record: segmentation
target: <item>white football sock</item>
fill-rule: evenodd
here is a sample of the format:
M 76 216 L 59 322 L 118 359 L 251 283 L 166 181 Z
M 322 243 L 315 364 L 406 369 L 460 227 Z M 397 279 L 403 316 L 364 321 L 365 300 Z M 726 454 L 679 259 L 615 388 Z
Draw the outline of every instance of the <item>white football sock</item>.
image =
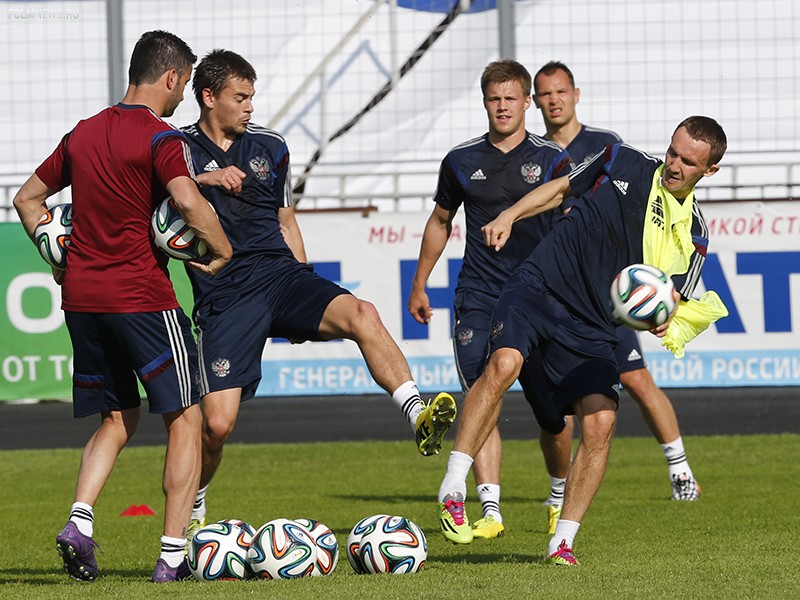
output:
M 451 451 L 448 461 L 447 469 L 440 488 L 437 501 L 442 502 L 445 496 L 454 492 L 460 493 L 466 500 L 466 479 L 474 459 L 467 454 L 455 451 Z
M 544 504 L 550 506 L 562 506 L 563 504 L 566 478 L 559 478 L 550 476 L 551 487 L 550 494 Z
M 184 552 L 187 542 L 185 538 L 174 538 L 161 535 L 161 549 L 160 558 L 164 559 L 164 560 L 170 568 L 175 568 L 180 565 L 184 558 Z
M 196 495 L 191 515 L 191 519 L 201 521 L 206 517 L 206 508 L 205 499 L 206 493 L 210 484 L 199 489 Z
M 404 383 L 392 393 L 392 398 L 394 402 L 398 407 L 411 425 L 412 430 L 416 431 L 416 424 L 418 416 L 425 407 L 421 399 L 417 384 L 413 381 L 409 381 Z
M 581 523 L 577 522 L 560 519 L 557 523 L 555 532 L 548 545 L 548 556 L 556 552 L 563 541 L 567 548 L 574 548 L 574 541 Z
M 685 473 L 691 478 L 693 478 L 693 474 L 688 462 L 681 436 L 676 439 L 666 444 L 660 444 L 668 463 L 670 479 L 675 475 L 679 475 Z
M 94 519 L 93 508 L 92 506 L 81 502 L 76 502 L 72 504 L 69 520 L 75 523 L 79 531 L 84 535 L 91 537 L 93 536 L 93 523 Z
M 503 521 L 500 511 L 499 503 L 500 501 L 500 484 L 495 484 L 486 483 L 477 485 L 477 493 L 483 509 L 483 517 L 487 517 L 491 516 L 497 522 L 502 523 Z

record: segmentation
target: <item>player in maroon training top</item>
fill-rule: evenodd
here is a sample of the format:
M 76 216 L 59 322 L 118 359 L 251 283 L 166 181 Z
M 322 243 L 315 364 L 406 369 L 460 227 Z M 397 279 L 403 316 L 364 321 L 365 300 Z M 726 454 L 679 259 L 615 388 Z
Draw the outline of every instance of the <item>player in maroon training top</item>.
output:
M 147 395 L 150 412 L 162 415 L 168 435 L 163 484 L 166 500 L 160 556 L 155 567 L 153 582 L 173 581 L 190 575 L 184 555 L 186 529 L 200 473 L 200 413 L 197 387 L 197 353 L 188 319 L 179 307 L 167 273 L 166 259 L 152 244 L 150 217 L 160 201 L 171 194 L 185 219 L 209 245 L 209 260 L 192 266 L 210 275 L 217 273 L 232 257 L 232 249 L 214 214 L 196 187 L 189 151 L 182 135 L 160 118 L 171 115 L 181 101 L 196 58 L 189 47 L 172 33 L 157 31 L 145 33 L 136 44 L 131 59 L 128 90 L 122 102 L 78 123 L 29 179 L 14 198 L 14 205 L 29 236 L 47 208 L 46 198 L 69 185 L 73 188 L 73 230 L 65 271 L 54 274 L 63 285 L 62 302 L 74 352 L 73 397 L 75 417 L 101 414 L 101 425 L 84 449 L 74 502 L 68 522 L 55 540 L 67 573 L 75 579 L 93 581 L 98 576 L 93 537 L 93 509 L 118 455 L 135 431 L 141 413 L 137 377 Z

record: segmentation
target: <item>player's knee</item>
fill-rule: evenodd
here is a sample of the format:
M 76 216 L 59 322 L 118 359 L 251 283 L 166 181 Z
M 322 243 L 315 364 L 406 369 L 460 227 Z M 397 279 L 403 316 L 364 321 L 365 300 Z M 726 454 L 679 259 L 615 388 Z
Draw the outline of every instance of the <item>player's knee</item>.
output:
M 127 410 L 125 411 L 117 411 L 104 414 L 101 425 L 104 430 L 112 433 L 117 440 L 123 445 L 127 443 L 134 435 L 137 430 L 140 419 L 140 410 Z
M 610 408 L 606 409 L 600 410 L 584 415 L 581 421 L 582 435 L 583 440 L 590 446 L 604 446 L 609 445 L 616 425 L 616 411 Z
M 509 387 L 519 375 L 523 362 L 523 357 L 518 351 L 507 348 L 501 348 L 492 353 L 486 368 L 486 372 L 490 373 L 496 380 L 504 382 L 509 382 Z
M 203 442 L 206 447 L 213 450 L 221 448 L 232 433 L 235 423 L 221 414 L 220 416 L 207 416 L 204 422 L 203 429 Z
M 655 384 L 648 370 L 646 369 L 635 369 L 637 370 L 628 371 L 620 375 L 620 381 L 622 385 L 634 399 L 639 404 L 643 403 L 651 394 L 652 389 L 655 388 Z
M 374 305 L 368 301 L 358 300 L 355 306 L 354 313 L 350 321 L 350 329 L 353 336 L 357 339 L 361 339 L 367 336 L 374 337 L 376 332 L 380 332 L 385 329 L 378 312 Z

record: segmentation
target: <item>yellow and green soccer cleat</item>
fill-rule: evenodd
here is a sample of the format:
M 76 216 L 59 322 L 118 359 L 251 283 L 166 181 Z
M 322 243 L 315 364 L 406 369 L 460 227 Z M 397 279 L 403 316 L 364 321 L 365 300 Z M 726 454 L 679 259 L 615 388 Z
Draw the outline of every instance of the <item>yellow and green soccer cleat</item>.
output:
M 444 537 L 449 541 L 455 544 L 469 544 L 473 539 L 473 531 L 469 524 L 465 511 L 463 497 L 461 493 L 455 492 L 444 497 L 444 501 L 438 504 L 440 526 Z
M 419 452 L 424 456 L 431 456 L 439 453 L 443 437 L 456 417 L 457 410 L 455 401 L 450 394 L 442 392 L 429 402 L 416 419 L 416 442 Z
M 186 536 L 187 541 L 191 542 L 195 534 L 199 529 L 203 528 L 206 524 L 206 518 L 200 519 L 191 519 L 188 526 Z M 188 543 L 187 546 L 188 549 Z
M 505 530 L 504 525 L 500 522 L 495 520 L 493 516 L 488 516 L 477 521 L 472 525 L 473 535 L 474 538 L 490 539 L 504 536 Z
M 546 505 L 548 512 L 548 533 L 552 536 L 555 532 L 556 526 L 561 514 L 562 510 L 561 506 L 550 505 Z

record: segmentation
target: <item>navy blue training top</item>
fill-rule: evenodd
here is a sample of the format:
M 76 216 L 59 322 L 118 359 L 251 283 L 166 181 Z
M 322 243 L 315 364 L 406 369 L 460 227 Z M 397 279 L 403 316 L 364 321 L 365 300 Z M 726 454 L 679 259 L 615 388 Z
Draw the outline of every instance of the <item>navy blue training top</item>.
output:
M 593 326 L 601 328 L 610 340 L 614 339 L 615 322 L 611 312 L 609 289 L 614 276 L 625 266 L 643 261 L 642 239 L 653 175 L 663 162 L 625 144 L 615 144 L 577 167 L 570 175 L 570 185 L 574 193 L 581 197 L 581 204 L 564 216 L 548 236 L 544 238 L 520 268 L 539 275 L 550 290 L 574 314 Z M 706 226 L 698 205 L 694 202 L 692 233 L 695 250 L 687 275 L 674 279 L 679 292 L 688 297 L 697 283 L 708 243 Z
M 485 245 L 481 228 L 529 192 L 545 182 L 569 173 L 573 165 L 568 153 L 555 144 L 529 132 L 523 141 L 511 151 L 504 153 L 489 142 L 488 133 L 465 142 L 449 151 L 442 161 L 434 201 L 450 212 L 464 206 L 466 221 L 466 245 L 463 263 L 456 290 L 475 290 L 497 296 L 508 278 L 551 228 L 552 212 L 515 223 L 515 234 L 499 253 Z
M 187 268 L 197 299 L 213 291 L 237 293 L 235 285 L 252 267 L 253 263 L 265 256 L 294 257 L 282 234 L 278 217 L 278 209 L 292 206 L 288 147 L 283 137 L 273 130 L 250 123 L 245 132 L 236 138 L 228 150 L 224 151 L 206 136 L 197 123 L 182 129 L 188 140 L 196 173 L 208 172 L 234 165 L 246 173 L 241 192 L 236 196 L 226 193 L 222 187 L 208 186 L 202 188 L 203 195 L 214 207 L 234 252 L 233 260 L 214 278 Z

